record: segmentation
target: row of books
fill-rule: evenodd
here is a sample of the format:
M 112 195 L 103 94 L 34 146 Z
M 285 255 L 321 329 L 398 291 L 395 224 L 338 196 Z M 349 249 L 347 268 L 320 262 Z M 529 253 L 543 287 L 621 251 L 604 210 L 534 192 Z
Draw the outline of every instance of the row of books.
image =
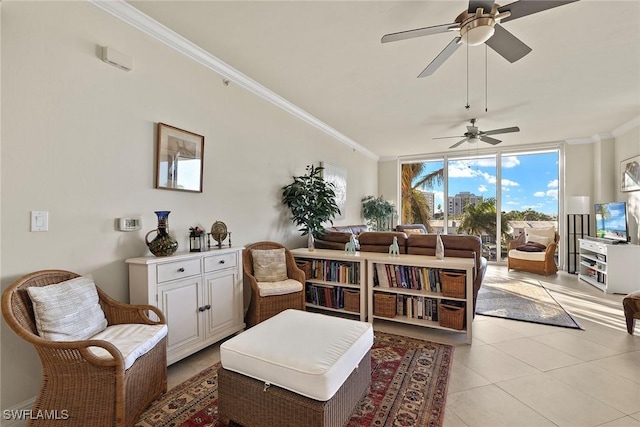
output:
M 397 307 L 396 309 L 397 315 L 405 316 L 411 318 L 423 319 L 427 320 L 438 321 L 438 300 L 432 298 L 417 296 L 397 295 Z
M 306 284 L 306 302 L 316 305 L 326 307 L 337 309 L 344 309 L 344 291 L 342 287 L 337 286 L 335 287 L 319 286 L 311 284 Z
M 350 262 L 327 260 L 317 260 L 306 260 L 311 262 L 311 278 L 319 280 L 336 282 L 341 283 L 356 284 L 360 284 L 360 263 L 356 262 Z
M 441 274 L 441 269 L 424 267 L 399 265 L 376 263 L 374 266 L 374 286 L 406 288 L 417 290 L 426 290 L 432 292 L 441 292 L 442 288 Z

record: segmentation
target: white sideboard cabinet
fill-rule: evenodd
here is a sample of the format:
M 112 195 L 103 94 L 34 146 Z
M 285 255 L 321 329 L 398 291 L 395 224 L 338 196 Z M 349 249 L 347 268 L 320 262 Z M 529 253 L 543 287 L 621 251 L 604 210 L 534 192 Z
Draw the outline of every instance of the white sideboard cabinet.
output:
M 168 365 L 173 363 L 193 353 L 245 328 L 243 305 L 242 247 L 232 248 L 213 249 L 205 252 L 175 254 L 167 257 L 143 257 L 127 259 L 129 271 L 130 303 L 135 304 L 149 304 L 158 307 L 166 317 L 168 326 Z
M 640 246 L 631 244 L 609 244 L 593 240 L 579 239 L 579 278 L 596 287 L 606 293 L 626 294 L 638 290 L 638 277 L 640 277 Z

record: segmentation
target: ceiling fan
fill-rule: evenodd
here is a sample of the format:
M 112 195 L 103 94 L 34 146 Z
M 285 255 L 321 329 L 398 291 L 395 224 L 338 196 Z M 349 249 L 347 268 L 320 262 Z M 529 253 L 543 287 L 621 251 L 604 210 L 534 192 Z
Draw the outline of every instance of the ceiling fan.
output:
M 432 139 L 442 139 L 463 137 L 465 138 L 448 148 L 455 148 L 467 140 L 471 143 L 481 141 L 494 145 L 498 144 L 503 141 L 487 136 L 490 135 L 494 135 L 506 133 L 518 132 L 520 131 L 519 127 L 513 127 L 498 129 L 487 131 L 480 131 L 476 125 L 477 119 L 473 118 L 470 120 L 471 126 L 467 126 L 467 131 L 461 136 L 442 137 L 434 138 Z
M 473 46 L 485 43 L 499 54 L 512 63 L 527 55 L 532 49 L 500 25 L 501 23 L 574 2 L 579 0 L 554 1 L 542 0 L 519 0 L 504 6 L 500 6 L 492 0 L 469 0 L 468 9 L 461 12 L 455 20 L 451 23 L 387 34 L 382 37 L 381 42 L 384 43 L 452 31 L 460 32 L 431 63 L 424 69 L 418 77 L 424 77 L 430 75 L 455 52 L 462 43 Z

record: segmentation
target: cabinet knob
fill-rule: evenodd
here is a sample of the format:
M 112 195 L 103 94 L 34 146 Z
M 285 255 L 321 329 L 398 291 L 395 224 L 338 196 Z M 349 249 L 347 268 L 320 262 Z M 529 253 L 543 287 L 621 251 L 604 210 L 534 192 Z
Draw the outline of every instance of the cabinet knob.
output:
M 219 264 L 224 264 L 225 262 L 225 260 L 221 260 L 220 259 Z
M 202 312 L 206 310 L 206 308 L 204 307 L 200 307 L 199 306 L 198 311 Z
M 177 271 L 182 273 L 183 271 L 184 273 L 185 269 L 181 267 L 181 269 L 180 267 Z
M 211 309 L 211 305 L 207 304 L 204 308 L 207 310 Z

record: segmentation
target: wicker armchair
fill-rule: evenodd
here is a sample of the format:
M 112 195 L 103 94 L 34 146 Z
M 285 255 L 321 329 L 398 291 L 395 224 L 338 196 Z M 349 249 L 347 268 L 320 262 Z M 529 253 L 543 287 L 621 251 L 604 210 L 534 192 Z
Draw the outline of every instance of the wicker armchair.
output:
M 509 249 L 507 263 L 508 269 L 514 269 L 538 274 L 547 275 L 555 274 L 558 270 L 555 260 L 555 255 L 557 248 L 557 243 L 559 239 L 559 235 L 554 233 L 553 241 L 548 244 L 544 252 L 533 256 L 539 256 L 539 259 L 531 259 L 528 257 L 532 254 L 518 251 L 516 248 L 525 243 L 525 235 L 523 232 L 519 237 L 508 244 Z
M 245 246 L 243 253 L 243 269 L 245 285 L 249 284 L 251 288 L 251 301 L 247 312 L 245 321 L 247 327 L 251 327 L 287 309 L 294 309 L 305 310 L 305 273 L 297 266 L 294 258 L 290 251 L 280 244 L 275 242 L 266 241 L 262 241 Z M 278 249 L 284 247 L 285 253 L 287 276 L 290 279 L 296 280 L 302 284 L 302 290 L 295 292 L 285 294 L 265 296 L 260 296 L 260 287 L 254 275 L 254 270 L 253 257 L 251 251 L 252 249 L 261 250 Z
M 76 273 L 60 270 L 44 270 L 29 274 L 13 282 L 2 295 L 2 312 L 6 322 L 19 336 L 34 345 L 42 364 L 42 384 L 33 406 L 34 411 L 66 411 L 68 419 L 61 421 L 41 419 L 28 420 L 26 425 L 105 426 L 133 426 L 141 414 L 152 401 L 167 390 L 166 336 L 145 354 L 141 356 L 126 370 L 123 355 L 113 344 L 102 340 L 66 341 L 54 341 L 41 338 L 37 332 L 33 306 L 26 288 L 46 286 L 79 277 Z M 124 324 L 167 324 L 163 315 L 156 307 L 122 304 L 112 299 L 96 286 L 100 304 L 109 326 Z M 97 357 L 88 350 L 89 346 L 105 348 L 111 355 L 111 360 Z M 160 321 L 153 321 L 146 315 L 151 310 Z

